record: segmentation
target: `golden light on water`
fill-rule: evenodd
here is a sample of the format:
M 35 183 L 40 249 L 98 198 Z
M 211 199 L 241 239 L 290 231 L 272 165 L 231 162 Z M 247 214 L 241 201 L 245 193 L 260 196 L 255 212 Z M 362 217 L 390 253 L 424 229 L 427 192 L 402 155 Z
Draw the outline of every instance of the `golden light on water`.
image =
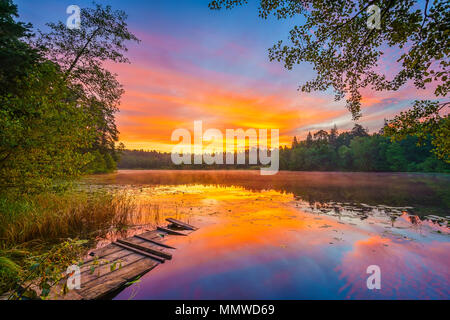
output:
M 306 173 L 282 172 L 274 177 L 262 177 L 255 171 L 123 171 L 105 176 L 93 177 L 90 183 L 99 182 L 106 188 L 133 194 L 140 207 L 135 223 L 151 229 L 165 222 L 165 218 L 174 217 L 200 227 L 188 237 L 171 237 L 166 243 L 176 248 L 173 260 L 144 277 L 140 286 L 127 289 L 119 295 L 117 299 L 127 299 L 130 294 L 146 299 L 169 298 L 280 298 L 368 298 L 373 299 L 399 297 L 439 298 L 448 296 L 449 256 L 448 229 L 433 223 L 414 219 L 403 209 L 385 205 L 369 205 L 381 196 L 386 200 L 390 194 L 395 202 L 406 198 L 411 206 L 414 202 L 414 191 L 426 193 L 431 182 L 421 184 L 409 177 L 380 175 L 367 179 L 366 174 Z M 373 264 L 379 265 L 383 275 L 383 290 L 378 292 L 368 291 L 365 283 L 367 276 L 366 267 Z M 358 204 L 345 201 L 346 196 L 361 200 Z

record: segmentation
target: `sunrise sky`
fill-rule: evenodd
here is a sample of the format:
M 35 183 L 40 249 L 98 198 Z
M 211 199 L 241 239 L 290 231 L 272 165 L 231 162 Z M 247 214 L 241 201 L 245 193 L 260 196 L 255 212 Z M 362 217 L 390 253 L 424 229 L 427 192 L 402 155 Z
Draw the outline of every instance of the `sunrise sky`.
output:
M 142 41 L 140 45 L 130 44 L 129 58 L 132 64 L 108 65 L 108 69 L 118 74 L 126 92 L 122 99 L 121 110 L 117 117 L 120 139 L 128 149 L 139 149 L 169 151 L 175 143 L 170 141 L 172 131 L 178 128 L 185 128 L 192 131 L 194 120 L 202 120 L 204 129 L 217 128 L 221 130 L 243 128 L 274 128 L 280 130 L 280 144 L 290 144 L 294 135 L 304 139 L 308 131 L 331 128 L 335 123 L 340 131 L 351 129 L 353 123 L 343 101 L 335 102 L 332 91 L 307 94 L 297 91 L 298 85 L 314 77 L 312 67 L 306 64 L 300 65 L 288 72 L 280 62 L 269 62 L 267 49 L 279 40 L 286 39 L 291 26 L 302 21 L 298 18 L 277 21 L 274 17 L 264 21 L 258 17 L 256 4 L 228 11 L 212 11 L 207 8 L 208 0 L 152 0 L 148 1 L 126 0 L 103 1 L 98 3 L 111 4 L 113 8 L 125 10 L 129 16 L 129 27 Z M 394 93 L 364 91 L 363 116 L 359 123 L 373 132 L 380 128 L 384 120 L 407 108 L 415 98 L 433 98 L 431 91 L 416 90 L 410 86 Z M 66 9 L 68 5 L 75 4 L 81 7 L 91 6 L 91 1 L 73 0 L 69 1 L 53 0 L 46 1 L 16 0 L 22 22 L 32 22 L 35 28 L 44 28 L 46 22 L 67 19 Z M 387 51 L 386 61 L 379 67 L 390 75 L 395 67 Z

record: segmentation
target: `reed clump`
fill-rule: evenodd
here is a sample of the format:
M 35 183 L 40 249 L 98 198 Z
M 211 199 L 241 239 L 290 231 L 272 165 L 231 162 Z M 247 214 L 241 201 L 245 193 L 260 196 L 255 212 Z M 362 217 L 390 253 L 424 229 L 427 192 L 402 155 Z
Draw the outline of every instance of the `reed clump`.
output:
M 65 193 L 49 193 L 33 195 L 24 195 L 19 198 L 8 195 L 0 196 L 0 294 L 7 291 L 20 289 L 25 279 L 37 279 L 41 285 L 41 291 L 47 292 L 52 280 L 57 279 L 65 268 L 76 261 L 98 239 L 104 237 L 113 230 L 120 230 L 132 225 L 136 211 L 137 206 L 134 198 L 124 193 L 102 191 L 90 192 L 80 192 L 79 190 Z M 44 266 L 41 260 L 52 264 Z M 52 270 L 52 277 L 47 273 Z M 60 247 L 65 249 L 61 252 Z
M 0 198 L 0 242 L 6 247 L 25 243 L 31 241 L 41 240 L 47 243 L 57 242 L 65 238 L 74 238 L 91 239 L 105 234 L 112 228 L 124 228 L 130 224 L 136 211 L 136 205 L 134 199 L 126 194 L 103 192 L 78 192 L 58 194 L 51 193 L 28 196 L 24 196 L 20 199 Z

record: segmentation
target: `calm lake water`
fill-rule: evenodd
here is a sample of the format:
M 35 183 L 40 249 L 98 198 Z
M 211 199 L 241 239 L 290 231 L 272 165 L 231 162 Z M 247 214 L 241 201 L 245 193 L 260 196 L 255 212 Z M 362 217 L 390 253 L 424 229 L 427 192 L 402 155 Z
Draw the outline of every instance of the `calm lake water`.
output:
M 91 188 L 105 188 L 133 194 L 139 203 L 139 213 L 136 217 L 136 224 L 151 226 L 163 222 L 166 217 L 175 217 L 201 228 L 187 237 L 172 237 L 167 243 L 177 248 L 173 253 L 173 259 L 144 275 L 139 282 L 123 290 L 114 299 L 450 299 L 450 233 L 446 224 L 424 219 L 426 215 L 450 216 L 450 175 L 358 173 L 281 172 L 274 176 L 261 176 L 258 171 L 138 171 L 123 170 L 114 174 L 90 177 L 87 182 Z M 367 286 L 367 268 L 371 265 L 378 265 L 381 271 L 381 289 L 369 290 Z

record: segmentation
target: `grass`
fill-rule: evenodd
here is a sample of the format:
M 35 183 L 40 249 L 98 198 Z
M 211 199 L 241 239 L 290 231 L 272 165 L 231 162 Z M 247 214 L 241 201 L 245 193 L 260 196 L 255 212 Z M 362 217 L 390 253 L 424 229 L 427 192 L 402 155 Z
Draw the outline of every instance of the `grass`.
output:
M 19 200 L 7 198 L 0 198 L 0 240 L 2 244 L 7 246 L 21 244 L 31 241 L 41 240 L 45 242 L 58 242 L 63 238 L 91 238 L 103 235 L 108 229 L 127 226 L 134 214 L 136 206 L 132 198 L 123 194 L 115 195 L 104 192 L 89 193 L 85 192 L 69 192 L 62 194 L 54 194 L 50 193 L 31 196 L 25 196 Z
M 26 281 L 35 280 L 44 296 L 48 293 L 50 286 L 59 280 L 62 274 L 68 266 L 75 263 L 87 250 L 95 240 L 106 236 L 111 230 L 124 229 L 131 225 L 136 211 L 136 204 L 133 198 L 125 194 L 114 194 L 106 192 L 72 192 L 62 193 L 49 193 L 29 196 L 25 195 L 18 198 L 10 195 L 0 196 L 0 293 L 21 288 Z M 88 241 L 79 241 L 83 239 Z

